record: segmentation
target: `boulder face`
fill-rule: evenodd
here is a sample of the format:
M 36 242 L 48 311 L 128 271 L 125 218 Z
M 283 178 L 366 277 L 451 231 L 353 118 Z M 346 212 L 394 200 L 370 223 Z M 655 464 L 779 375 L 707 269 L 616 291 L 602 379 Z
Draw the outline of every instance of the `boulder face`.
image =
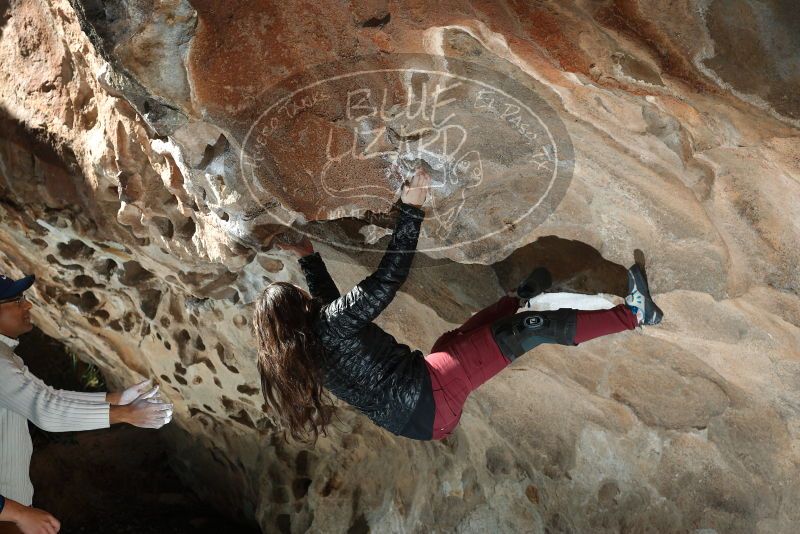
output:
M 259 523 L 264 531 L 614 532 L 618 531 L 793 532 L 800 517 L 800 252 L 800 22 L 793 2 L 780 0 L 509 2 L 280 2 L 13 0 L 0 4 L 0 269 L 7 275 L 37 274 L 32 296 L 36 325 L 103 369 L 114 387 L 155 376 L 177 409 L 168 431 L 176 465 L 188 483 L 217 506 Z M 284 441 L 260 392 L 250 321 L 258 293 L 273 280 L 306 285 L 294 257 L 273 245 L 281 234 L 310 234 L 343 292 L 374 270 L 392 227 L 391 207 L 409 165 L 419 160 L 430 167 L 435 182 L 412 275 L 377 323 L 401 341 L 421 350 L 512 287 L 536 265 L 550 266 L 558 288 L 585 293 L 625 294 L 625 273 L 636 248 L 645 253 L 651 287 L 666 317 L 662 325 L 568 347 L 538 347 L 470 396 L 457 432 L 442 442 L 422 443 L 395 437 L 342 404 L 329 434 L 312 447 Z

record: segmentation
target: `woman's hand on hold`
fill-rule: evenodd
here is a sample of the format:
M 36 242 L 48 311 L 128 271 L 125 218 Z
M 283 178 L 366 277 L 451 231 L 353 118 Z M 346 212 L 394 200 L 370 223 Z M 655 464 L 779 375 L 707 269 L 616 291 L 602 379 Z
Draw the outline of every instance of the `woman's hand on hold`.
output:
M 401 202 L 421 208 L 427 198 L 429 189 L 431 182 L 431 177 L 425 169 L 420 167 L 416 171 L 410 182 L 402 185 Z

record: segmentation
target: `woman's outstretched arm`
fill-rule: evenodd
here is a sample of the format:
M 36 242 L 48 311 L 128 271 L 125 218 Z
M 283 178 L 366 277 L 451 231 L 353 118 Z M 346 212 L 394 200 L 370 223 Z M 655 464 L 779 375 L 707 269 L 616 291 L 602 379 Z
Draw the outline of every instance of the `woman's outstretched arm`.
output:
M 301 257 L 297 259 L 305 276 L 309 292 L 313 297 L 317 297 L 321 300 L 323 304 L 327 304 L 335 300 L 340 297 L 340 293 L 335 283 L 328 272 L 323 260 L 318 252 L 313 252 L 309 254 Z
M 275 241 L 278 248 L 292 252 L 298 257 L 298 262 L 305 277 L 310 295 L 319 299 L 324 305 L 340 297 L 340 293 L 329 273 L 320 254 L 314 251 L 313 245 L 306 235 L 298 241 L 292 240 L 287 241 L 284 236 Z
M 419 171 L 403 194 L 398 205 L 400 213 L 388 247 L 376 271 L 359 283 L 346 294 L 332 302 L 325 312 L 328 322 L 340 336 L 352 335 L 375 319 L 392 301 L 397 291 L 407 278 L 414 256 L 424 213 L 421 207 L 425 200 L 430 182 L 430 177 L 423 171 Z

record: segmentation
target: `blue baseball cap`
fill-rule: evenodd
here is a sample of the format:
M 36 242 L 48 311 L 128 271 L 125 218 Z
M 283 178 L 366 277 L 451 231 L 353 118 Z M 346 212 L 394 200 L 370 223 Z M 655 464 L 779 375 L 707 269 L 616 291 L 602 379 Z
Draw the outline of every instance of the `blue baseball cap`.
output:
M 35 275 L 28 275 L 16 281 L 0 274 L 0 300 L 16 297 L 29 288 L 35 282 Z

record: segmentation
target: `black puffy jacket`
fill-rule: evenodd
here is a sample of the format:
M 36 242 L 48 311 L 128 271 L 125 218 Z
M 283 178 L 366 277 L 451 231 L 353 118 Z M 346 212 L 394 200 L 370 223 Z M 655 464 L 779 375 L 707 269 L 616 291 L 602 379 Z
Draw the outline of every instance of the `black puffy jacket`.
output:
M 313 327 L 326 351 L 325 361 L 321 363 L 325 377 L 324 385 L 333 394 L 361 411 L 375 423 L 395 434 L 427 440 L 430 436 L 420 435 L 419 423 L 409 422 L 421 399 L 426 406 L 422 419 L 428 419 L 424 426 L 432 425 L 432 400 L 430 379 L 422 352 L 397 342 L 394 337 L 372 322 L 389 304 L 407 277 L 414 257 L 424 212 L 419 208 L 399 201 L 397 205 L 400 212 L 387 250 L 375 272 L 364 279 L 342 297 L 317 252 L 299 259 L 311 295 L 324 303 Z

